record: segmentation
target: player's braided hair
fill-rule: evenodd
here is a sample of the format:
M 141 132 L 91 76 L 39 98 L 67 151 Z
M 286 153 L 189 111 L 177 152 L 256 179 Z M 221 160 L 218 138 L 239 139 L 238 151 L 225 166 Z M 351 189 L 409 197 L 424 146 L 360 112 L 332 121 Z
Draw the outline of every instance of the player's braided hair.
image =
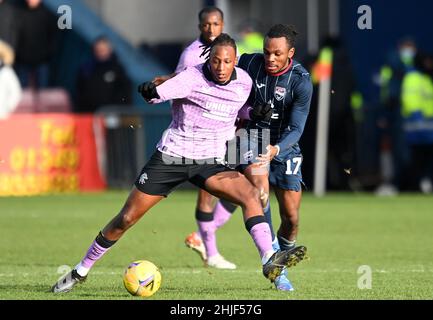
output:
M 230 46 L 234 49 L 236 53 L 237 49 L 235 41 L 235 40 L 225 33 L 221 33 L 210 45 L 202 45 L 199 47 L 203 48 L 203 52 L 200 54 L 200 58 L 201 57 L 205 56 L 207 61 L 209 59 L 212 49 L 217 46 Z
M 293 25 L 281 24 L 277 24 L 273 26 L 272 26 L 268 32 L 267 31 L 266 37 L 271 38 L 276 38 L 285 37 L 288 43 L 289 47 L 290 48 L 294 47 L 296 42 L 296 38 L 298 34 Z

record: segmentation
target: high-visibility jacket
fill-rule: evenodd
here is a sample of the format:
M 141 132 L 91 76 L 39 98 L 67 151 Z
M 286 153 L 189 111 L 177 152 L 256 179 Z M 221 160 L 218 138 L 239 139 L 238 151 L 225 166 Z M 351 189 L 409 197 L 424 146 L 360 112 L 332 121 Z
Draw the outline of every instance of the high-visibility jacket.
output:
M 430 76 L 415 70 L 406 74 L 403 79 L 401 93 L 401 98 L 402 106 L 401 111 L 404 121 L 404 128 L 408 142 L 411 144 L 433 144 L 433 82 Z
M 238 56 L 240 56 L 245 53 L 259 53 L 263 51 L 263 46 L 264 36 L 257 32 L 253 32 L 248 34 L 242 39 L 243 40 L 237 42 L 237 46 Z

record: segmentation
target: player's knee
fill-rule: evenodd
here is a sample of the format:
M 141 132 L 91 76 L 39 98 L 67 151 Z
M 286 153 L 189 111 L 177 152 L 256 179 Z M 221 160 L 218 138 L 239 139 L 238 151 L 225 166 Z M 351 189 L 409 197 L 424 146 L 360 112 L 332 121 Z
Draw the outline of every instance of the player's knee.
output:
M 261 206 L 260 195 L 260 193 L 259 189 L 253 186 L 252 186 L 243 192 L 242 193 L 242 200 L 241 198 L 242 204 L 245 207 L 252 204 Z

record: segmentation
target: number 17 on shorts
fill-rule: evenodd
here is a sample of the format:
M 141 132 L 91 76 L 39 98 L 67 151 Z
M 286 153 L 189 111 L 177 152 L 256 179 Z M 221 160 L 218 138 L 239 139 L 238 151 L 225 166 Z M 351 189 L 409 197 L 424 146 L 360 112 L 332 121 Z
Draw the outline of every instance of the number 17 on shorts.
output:
M 302 161 L 302 157 L 295 157 L 286 161 L 286 172 L 284 172 L 288 175 L 297 175 L 300 169 Z

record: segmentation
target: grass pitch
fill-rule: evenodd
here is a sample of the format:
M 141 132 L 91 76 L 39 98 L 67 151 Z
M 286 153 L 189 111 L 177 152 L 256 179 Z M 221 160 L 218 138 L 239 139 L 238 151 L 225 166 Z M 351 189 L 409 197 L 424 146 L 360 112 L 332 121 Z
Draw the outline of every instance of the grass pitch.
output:
M 183 244 L 185 236 L 195 229 L 194 214 L 196 191 L 176 191 L 145 215 L 93 268 L 86 283 L 76 287 L 71 293 L 56 295 L 48 292 L 51 285 L 65 272 L 66 266 L 74 266 L 82 257 L 100 229 L 117 213 L 127 196 L 127 192 L 112 192 L 93 194 L 14 198 L 0 198 L 0 299 L 141 299 L 130 296 L 123 287 L 122 272 L 131 261 L 143 259 L 150 260 L 160 267 L 162 274 L 162 287 L 151 299 L 161 300 L 190 299 L 260 299 L 433 299 L 433 197 L 409 194 L 391 198 L 380 198 L 370 195 L 332 194 L 320 200 L 306 193 L 302 202 L 300 230 L 298 243 L 308 246 L 310 259 L 289 270 L 290 278 L 296 290 L 290 293 L 277 291 L 261 274 L 260 260 L 254 244 L 245 230 L 239 208 L 235 215 L 217 234 L 220 252 L 229 260 L 237 263 L 238 269 L 233 271 L 205 268 L 198 256 Z M 279 220 L 276 201 L 272 202 L 274 226 L 278 226 Z M 367 272 L 371 268 L 371 289 L 359 289 L 358 284 L 368 286 Z

